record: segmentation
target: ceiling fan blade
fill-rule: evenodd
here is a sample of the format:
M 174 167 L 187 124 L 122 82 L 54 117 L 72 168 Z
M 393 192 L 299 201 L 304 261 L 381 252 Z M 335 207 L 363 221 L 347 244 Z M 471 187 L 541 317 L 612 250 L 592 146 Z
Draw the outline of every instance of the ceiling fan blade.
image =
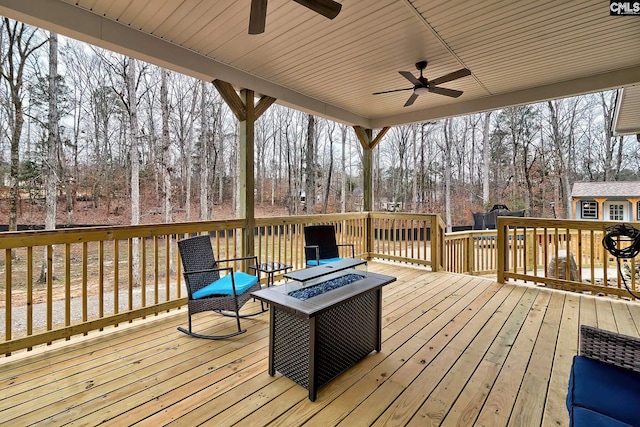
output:
M 404 105 L 404 107 L 407 107 L 412 105 L 418 97 L 418 95 L 414 92 L 408 99 Z
M 419 86 L 423 84 L 410 72 L 406 71 L 399 71 L 399 73 L 413 84 Z
M 332 19 L 338 15 L 341 10 L 342 5 L 341 4 L 331 0 L 294 0 L 299 4 L 306 7 L 327 18 Z
M 252 0 L 251 3 L 250 15 L 249 28 L 249 34 L 262 34 L 265 30 L 266 19 L 267 9 L 267 0 Z
M 468 76 L 471 74 L 470 70 L 465 68 L 445 75 L 435 79 L 431 80 L 430 83 L 434 85 L 438 85 L 444 83 Z
M 403 91 L 412 90 L 415 88 L 406 88 L 404 89 L 398 89 L 385 91 L 377 92 L 376 92 L 371 95 L 376 95 L 390 93 Z
M 446 88 L 436 87 L 430 85 L 428 89 L 429 91 L 430 92 L 455 98 L 460 97 L 463 93 L 463 91 L 455 90 Z

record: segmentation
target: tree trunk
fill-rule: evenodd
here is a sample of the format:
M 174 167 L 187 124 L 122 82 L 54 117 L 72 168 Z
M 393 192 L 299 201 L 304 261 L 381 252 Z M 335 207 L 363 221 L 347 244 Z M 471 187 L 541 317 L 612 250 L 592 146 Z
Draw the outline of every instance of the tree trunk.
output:
M 0 76 L 8 83 L 11 103 L 9 122 L 10 142 L 9 210 L 9 231 L 17 231 L 17 217 L 19 204 L 20 142 L 24 123 L 23 100 L 24 69 L 28 59 L 34 51 L 48 41 L 46 40 L 32 46 L 33 39 L 37 30 L 16 21 L 11 21 L 7 18 L 3 18 L 1 30 L 7 34 L 6 47 L 6 52 L 3 52 L 4 59 L 1 66 Z
M 445 219 L 447 232 L 452 232 L 451 193 L 451 148 L 453 145 L 453 133 L 452 118 L 446 118 L 444 125 L 444 134 L 445 138 L 444 149 L 444 173 L 445 195 Z
M 129 121 L 130 164 L 131 172 L 130 182 L 131 192 L 131 225 L 138 225 L 140 222 L 140 183 L 139 185 L 140 171 L 139 132 L 138 127 L 136 86 L 135 82 L 136 68 L 136 61 L 129 56 L 127 65 L 126 84 L 128 91 Z M 140 259 L 139 248 L 140 242 L 137 237 L 132 240 L 132 262 L 133 282 L 134 286 L 140 285 L 140 270 L 139 272 Z M 114 291 L 117 292 L 117 278 Z
M 489 179 L 491 162 L 490 133 L 490 123 L 491 111 L 489 111 L 484 114 L 485 122 L 484 120 L 483 143 L 483 204 L 486 209 L 490 202 L 490 184 Z
M 170 153 L 169 116 L 168 93 L 167 81 L 168 73 L 167 69 L 161 69 L 161 102 L 162 124 L 162 170 L 163 192 L 163 205 L 164 219 L 165 223 L 169 223 L 173 222 L 172 191 L 172 171 Z
M 308 117 L 307 128 L 307 136 L 305 156 L 306 173 L 305 188 L 305 210 L 307 214 L 313 214 L 316 199 L 315 198 L 316 173 L 315 168 L 315 150 L 314 146 L 315 138 L 315 117 L 309 113 Z
M 547 101 L 547 105 L 549 110 L 551 123 L 552 137 L 553 144 L 559 170 L 560 179 L 563 187 L 564 198 L 563 202 L 564 206 L 564 210 L 568 219 L 573 219 L 573 210 L 571 200 L 570 191 L 571 185 L 569 179 L 569 169 L 567 165 L 566 146 L 563 142 L 563 137 L 560 128 L 557 106 L 558 103 L 563 101 Z
M 346 212 L 346 193 L 347 189 L 346 182 L 348 177 L 346 167 L 346 157 L 347 127 L 341 124 L 340 126 L 341 132 L 341 148 L 342 146 L 341 155 L 341 169 L 342 173 L 341 188 L 341 212 Z
M 207 124 L 206 117 L 207 113 L 206 108 L 206 88 L 204 80 L 201 87 L 200 114 L 200 133 L 197 152 L 199 177 L 200 201 L 200 221 L 207 221 L 210 219 L 209 210 L 209 203 L 208 180 L 209 178 L 208 173 L 209 169 L 208 160 L 207 128 Z
M 58 45 L 57 34 L 50 32 L 49 43 L 49 65 L 48 88 L 48 127 L 47 150 L 47 158 L 44 169 L 45 175 L 45 204 L 46 208 L 45 219 L 45 230 L 55 230 L 56 226 L 57 200 L 57 190 L 58 172 L 56 167 L 58 164 L 57 153 L 58 155 L 58 99 L 57 95 L 58 91 L 57 79 L 58 69 Z M 46 283 L 47 277 L 47 250 L 45 246 L 43 253 L 43 261 L 40 276 L 38 280 L 39 283 Z M 49 272 L 53 275 L 53 271 Z
M 613 156 L 615 143 L 615 139 L 613 136 L 610 124 L 611 124 L 613 107 L 613 94 L 608 106 L 605 97 L 605 93 L 601 91 L 600 96 L 603 116 L 604 130 L 605 154 L 603 170 L 604 174 L 604 181 L 608 181 L 612 179 L 615 174 L 613 170 Z
M 330 192 L 333 169 L 333 135 L 332 133 L 333 129 L 331 129 L 329 133 L 329 165 L 327 174 L 326 185 L 323 204 L 323 213 L 327 214 L 327 209 L 329 201 Z

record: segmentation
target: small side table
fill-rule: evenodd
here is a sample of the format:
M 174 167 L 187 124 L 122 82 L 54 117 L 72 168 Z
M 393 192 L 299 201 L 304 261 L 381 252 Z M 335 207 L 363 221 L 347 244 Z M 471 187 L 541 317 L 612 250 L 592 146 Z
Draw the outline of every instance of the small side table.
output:
M 259 276 L 260 271 L 267 274 L 267 287 L 271 287 L 274 283 L 274 279 L 275 273 L 282 271 L 286 273 L 290 269 L 292 269 L 292 265 L 284 264 L 276 262 L 268 262 L 255 265 L 248 267 L 257 271 Z

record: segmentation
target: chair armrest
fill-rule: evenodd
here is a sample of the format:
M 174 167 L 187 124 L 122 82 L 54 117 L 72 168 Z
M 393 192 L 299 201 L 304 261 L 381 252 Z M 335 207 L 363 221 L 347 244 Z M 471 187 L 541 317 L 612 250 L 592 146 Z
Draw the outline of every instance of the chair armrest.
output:
M 635 371 L 640 373 L 640 338 L 633 337 L 616 333 L 585 325 L 581 325 L 580 330 L 580 355 Z
M 253 260 L 256 266 L 257 264 L 258 266 L 258 260 L 257 256 L 248 256 L 246 257 L 238 257 L 234 258 L 224 259 L 217 260 L 218 263 L 225 263 L 229 262 L 240 261 Z M 233 271 L 233 267 L 228 267 L 231 271 L 232 273 Z
M 343 246 L 349 246 L 351 247 L 351 251 L 352 253 L 351 258 L 355 258 L 355 249 L 354 244 L 346 243 L 348 244 L 337 244 L 338 247 Z
M 202 273 L 208 272 L 225 271 L 233 272 L 233 268 L 231 267 L 222 267 L 220 268 L 214 268 L 201 270 L 187 271 L 183 271 L 183 274 L 186 275 Z

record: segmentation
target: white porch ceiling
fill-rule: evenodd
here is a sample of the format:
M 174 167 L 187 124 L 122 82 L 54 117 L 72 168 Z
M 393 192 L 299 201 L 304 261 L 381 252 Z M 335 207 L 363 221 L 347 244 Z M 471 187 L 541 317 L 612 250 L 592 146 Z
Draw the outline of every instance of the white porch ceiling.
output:
M 640 85 L 624 87 L 618 92 L 618 96 L 616 108 L 612 126 L 613 130 L 616 135 L 624 135 L 635 134 L 640 135 Z
M 372 128 L 422 121 L 631 85 L 640 84 L 640 16 L 609 17 L 609 2 L 598 0 L 564 2 L 553 0 L 512 1 L 494 0 L 458 1 L 430 0 L 342 0 L 342 12 L 333 20 L 328 20 L 289 0 L 269 0 L 265 34 L 248 35 L 249 0 L 0 0 L 0 14 L 206 80 L 219 79 L 278 99 L 279 103 L 346 123 Z M 421 59 L 430 61 L 424 76 L 432 79 L 464 67 L 471 69 L 472 75 L 441 86 L 465 91 L 459 99 L 433 94 L 421 95 L 411 108 L 403 106 L 411 91 L 374 96 L 372 92 L 411 86 L 397 71 L 405 70 L 417 73 L 413 64 Z

